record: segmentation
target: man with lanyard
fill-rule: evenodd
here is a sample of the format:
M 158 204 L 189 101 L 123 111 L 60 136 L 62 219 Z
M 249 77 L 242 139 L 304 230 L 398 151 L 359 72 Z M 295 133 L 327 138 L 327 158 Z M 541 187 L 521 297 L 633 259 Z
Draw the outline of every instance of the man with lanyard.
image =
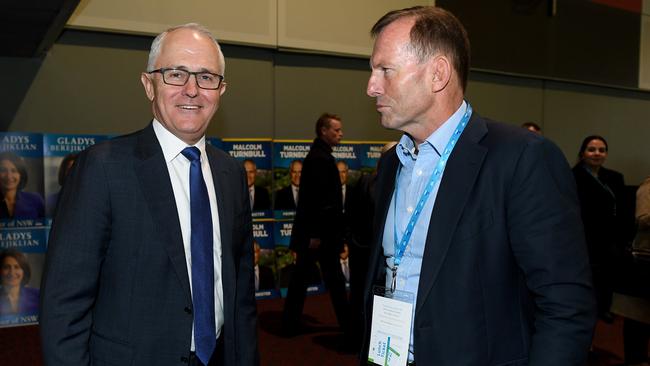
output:
M 379 164 L 377 180 L 376 238 L 372 246 L 365 303 L 366 334 L 361 361 L 385 365 L 584 365 L 596 320 L 590 273 L 574 185 L 568 165 L 561 151 L 548 140 L 519 128 L 490 121 L 479 116 L 463 98 L 469 70 L 469 41 L 464 27 L 451 13 L 436 7 L 415 7 L 390 12 L 381 18 L 371 30 L 375 43 L 370 62 L 372 70 L 367 89 L 368 95 L 375 98 L 382 126 L 404 132 L 399 144 L 384 155 Z

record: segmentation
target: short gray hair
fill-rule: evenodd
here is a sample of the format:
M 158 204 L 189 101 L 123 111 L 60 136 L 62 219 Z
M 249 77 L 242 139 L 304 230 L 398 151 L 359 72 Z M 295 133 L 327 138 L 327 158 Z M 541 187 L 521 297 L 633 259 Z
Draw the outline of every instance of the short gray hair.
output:
M 151 71 L 155 68 L 155 64 L 160 54 L 163 42 L 167 34 L 178 29 L 189 29 L 194 30 L 212 39 L 217 48 L 219 56 L 218 65 L 220 68 L 220 72 L 223 76 L 225 73 L 225 60 L 219 44 L 214 36 L 207 28 L 200 24 L 196 23 L 188 23 L 186 24 L 180 25 L 169 28 L 155 37 L 151 45 L 149 56 L 148 58 L 147 71 Z

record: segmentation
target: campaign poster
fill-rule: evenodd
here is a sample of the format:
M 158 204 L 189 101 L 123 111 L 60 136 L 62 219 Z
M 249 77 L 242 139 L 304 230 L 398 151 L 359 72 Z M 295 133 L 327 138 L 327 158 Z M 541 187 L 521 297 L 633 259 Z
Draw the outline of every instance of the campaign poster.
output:
M 0 228 L 43 226 L 45 214 L 43 172 L 43 143 L 42 134 L 14 132 L 0 133 L 0 192 L 2 196 L 0 202 Z
M 43 137 L 44 157 L 43 161 L 44 167 L 44 186 L 46 218 L 52 219 L 60 191 L 79 153 L 88 147 L 109 138 L 104 135 L 78 135 L 56 134 L 45 134 Z
M 251 204 L 252 215 L 254 219 L 268 218 L 272 217 L 271 205 L 272 171 L 271 139 L 222 139 L 222 149 L 228 153 L 233 157 L 241 161 L 246 172 Z
M 275 298 L 280 296 L 277 286 L 276 263 L 274 248 L 275 244 L 273 239 L 274 227 L 272 220 L 268 219 L 267 220 L 257 221 L 253 221 L 254 253 L 255 275 L 255 294 L 257 299 Z
M 286 297 L 287 289 L 296 268 L 296 257 L 289 249 L 291 234 L 293 225 L 292 221 L 276 221 L 274 230 L 275 246 L 275 251 L 278 285 L 282 297 Z M 306 275 L 308 279 L 307 295 L 319 294 L 325 291 L 319 266 L 315 263 Z
M 295 211 L 297 204 L 297 198 L 301 175 L 303 161 L 311 147 L 311 141 L 307 140 L 274 140 L 273 147 L 273 172 L 274 182 L 273 187 L 274 204 L 273 206 L 275 219 L 292 219 L 295 215 Z
M 0 229 L 0 327 L 6 327 L 33 324 L 38 323 L 40 285 L 45 257 L 46 243 L 48 228 L 44 227 L 35 227 L 27 228 L 18 227 Z
M 373 173 L 376 169 L 378 163 L 381 156 L 382 150 L 387 142 L 365 142 L 358 145 L 358 151 L 357 156 L 359 160 L 360 164 L 360 169 L 362 173 Z

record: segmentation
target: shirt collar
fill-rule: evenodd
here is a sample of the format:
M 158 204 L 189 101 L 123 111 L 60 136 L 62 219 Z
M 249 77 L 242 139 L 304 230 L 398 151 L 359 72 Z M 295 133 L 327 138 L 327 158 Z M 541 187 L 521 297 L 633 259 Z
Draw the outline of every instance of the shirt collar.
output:
M 461 121 L 464 114 L 467 108 L 467 103 L 463 100 L 459 108 L 437 129 L 418 146 L 418 153 L 426 153 L 427 151 L 441 155 L 455 130 Z M 404 134 L 401 138 L 396 149 L 398 157 L 403 165 L 407 164 L 416 160 L 417 156 L 415 153 L 415 143 L 409 135 Z
M 166 162 L 169 163 L 179 155 L 183 149 L 189 146 L 189 145 L 167 130 L 155 117 L 153 120 L 153 129 L 162 149 Z M 205 136 L 203 136 L 194 146 L 200 150 L 202 156 L 205 156 Z

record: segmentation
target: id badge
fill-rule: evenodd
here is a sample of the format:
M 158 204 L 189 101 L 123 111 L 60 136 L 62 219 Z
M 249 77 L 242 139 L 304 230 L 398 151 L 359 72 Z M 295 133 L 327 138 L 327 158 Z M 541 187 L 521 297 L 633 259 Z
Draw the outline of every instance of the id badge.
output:
M 411 293 L 399 291 L 392 292 L 388 289 L 381 287 L 375 287 L 374 291 L 372 319 L 371 325 L 370 344 L 368 356 L 368 361 L 378 365 L 387 366 L 406 366 L 408 360 L 408 356 L 410 340 L 410 328 L 412 320 L 412 312 L 414 304 L 414 295 Z

